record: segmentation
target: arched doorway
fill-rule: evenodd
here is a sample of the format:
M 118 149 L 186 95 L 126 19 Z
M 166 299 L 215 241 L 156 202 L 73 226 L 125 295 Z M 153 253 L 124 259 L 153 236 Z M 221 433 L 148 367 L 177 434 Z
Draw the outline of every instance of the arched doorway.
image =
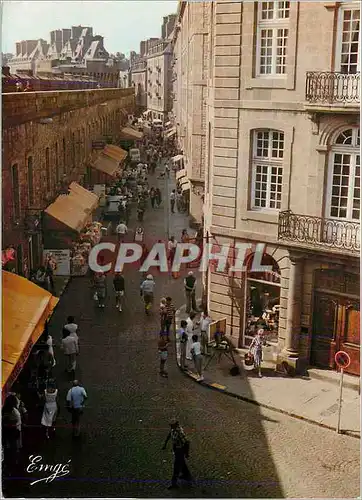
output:
M 360 303 L 359 299 L 360 281 L 358 274 L 347 273 L 343 270 L 334 270 L 316 270 L 314 277 L 314 292 L 312 326 L 312 338 L 310 364 L 323 368 L 336 368 L 334 360 L 335 353 L 341 350 L 345 351 L 350 355 L 351 365 L 345 370 L 349 373 L 359 376 L 360 370 Z
M 263 269 L 253 269 L 254 253 L 247 257 L 246 264 L 245 316 L 244 345 L 249 346 L 252 339 L 258 329 L 262 327 L 267 335 L 268 341 L 278 343 L 279 317 L 281 280 L 280 269 L 278 264 L 273 257 L 268 254 L 264 254 L 261 260 L 261 265 L 264 267 L 269 266 L 270 272 Z

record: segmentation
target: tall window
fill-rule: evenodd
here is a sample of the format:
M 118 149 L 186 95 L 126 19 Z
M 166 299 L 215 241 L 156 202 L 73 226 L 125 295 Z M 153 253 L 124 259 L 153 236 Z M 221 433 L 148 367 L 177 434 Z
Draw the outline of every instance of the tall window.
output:
M 50 163 L 50 159 L 49 148 L 47 147 L 45 151 L 45 156 L 46 174 L 46 180 L 47 194 L 49 194 L 51 190 L 51 180 Z
M 55 170 L 56 182 L 57 184 L 60 180 L 59 160 L 58 142 L 56 142 L 54 146 L 55 162 Z
M 257 76 L 281 76 L 286 74 L 286 63 L 288 36 L 290 1 L 272 1 L 270 2 L 259 2 L 258 7 L 257 46 L 257 66 L 256 70 Z
M 332 148 L 330 160 L 329 177 L 327 199 L 327 217 L 338 219 L 351 220 L 359 220 L 360 216 L 360 129 L 356 127 L 348 129 L 339 134 Z
M 251 203 L 252 209 L 259 210 L 267 209 L 278 210 L 281 208 L 282 183 L 284 146 L 284 133 L 279 131 L 271 130 L 256 130 L 253 134 L 252 182 L 252 190 Z
M 73 168 L 75 168 L 76 164 L 76 152 L 75 137 L 75 133 L 72 133 L 72 156 Z
M 13 203 L 13 216 L 16 220 L 20 218 L 20 194 L 19 173 L 18 164 L 14 164 L 11 168 L 12 185 Z
M 360 47 L 360 39 L 359 35 L 360 25 L 360 10 L 358 6 L 355 8 L 341 7 L 339 15 L 339 42 L 337 45 L 337 51 L 336 64 L 339 71 L 344 74 L 354 74 L 360 71 L 360 63 L 359 59 Z
M 66 146 L 66 142 L 64 137 L 62 140 L 63 158 L 63 173 L 66 173 L 67 171 L 67 163 Z
M 28 203 L 31 207 L 34 203 L 34 190 L 33 186 L 34 181 L 33 174 L 33 157 L 29 155 L 28 159 L 28 163 L 27 167 L 28 173 L 27 171 L 28 189 Z

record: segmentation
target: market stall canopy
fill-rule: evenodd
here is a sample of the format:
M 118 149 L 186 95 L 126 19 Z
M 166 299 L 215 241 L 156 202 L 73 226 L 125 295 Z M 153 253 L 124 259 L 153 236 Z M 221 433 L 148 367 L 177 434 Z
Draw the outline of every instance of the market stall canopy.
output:
M 119 147 L 115 145 L 107 144 L 104 149 L 103 152 L 106 156 L 108 156 L 113 159 L 118 161 L 119 163 L 123 161 L 124 161 L 127 156 L 128 152 Z
M 69 196 L 72 198 L 76 197 L 76 201 L 83 206 L 85 210 L 93 211 L 97 208 L 99 199 L 97 195 L 86 189 L 77 183 L 73 181 L 70 185 L 68 189 L 69 189 Z
M 32 348 L 43 332 L 47 320 L 51 314 L 59 299 L 53 296 L 47 291 L 24 278 L 10 272 L 2 271 L 2 278 L 2 380 L 3 396 L 5 386 L 9 389 L 20 371 L 29 355 Z
M 177 128 L 173 127 L 171 129 L 165 132 L 165 137 L 167 138 L 171 137 L 176 134 L 176 129 Z
M 102 152 L 99 155 L 96 159 L 92 164 L 92 167 L 99 171 L 104 173 L 110 176 L 114 176 L 119 169 L 119 161 L 107 155 Z
M 143 135 L 143 133 L 134 129 L 130 127 L 126 127 L 121 130 L 121 135 L 124 139 L 125 138 L 133 140 L 138 140 L 142 139 Z
M 181 178 L 186 176 L 186 169 L 182 169 L 176 172 L 176 178 L 177 180 L 181 179 Z
M 89 219 L 89 215 L 98 206 L 98 196 L 95 194 L 87 190 L 78 184 L 74 182 L 69 186 L 69 195 L 59 195 L 54 203 L 49 206 L 45 211 L 46 214 L 52 217 L 73 230 L 79 232 L 81 231 Z
M 177 162 L 184 158 L 184 155 L 177 155 L 173 157 L 170 159 L 174 162 Z

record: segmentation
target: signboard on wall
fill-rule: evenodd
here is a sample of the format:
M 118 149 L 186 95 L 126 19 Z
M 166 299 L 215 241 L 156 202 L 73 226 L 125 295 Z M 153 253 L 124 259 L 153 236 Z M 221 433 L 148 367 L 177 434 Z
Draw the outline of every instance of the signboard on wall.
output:
M 55 272 L 54 270 L 54 275 L 63 276 L 70 276 L 71 273 L 70 268 L 70 261 L 71 251 L 68 249 L 57 250 L 47 249 L 43 251 L 44 261 L 46 260 L 48 254 L 51 253 L 53 258 L 57 265 Z
M 99 205 L 100 207 L 104 207 L 106 203 L 106 188 L 105 184 L 95 184 L 93 188 L 93 193 L 97 195 L 99 198 Z
M 226 334 L 226 327 L 227 321 L 226 317 L 211 323 L 210 322 L 208 334 L 209 342 L 210 342 L 214 341 L 215 335 L 216 332 L 220 332 Z
M 104 149 L 106 145 L 106 141 L 102 140 L 98 141 L 92 141 L 92 149 L 95 150 L 102 150 Z

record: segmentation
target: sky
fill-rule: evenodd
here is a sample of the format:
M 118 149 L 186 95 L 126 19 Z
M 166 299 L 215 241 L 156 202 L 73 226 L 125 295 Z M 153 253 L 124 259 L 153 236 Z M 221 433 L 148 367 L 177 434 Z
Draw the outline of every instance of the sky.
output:
M 151 0 L 137 1 L 118 0 L 106 1 L 78 1 L 64 0 L 51 2 L 46 0 L 36 1 L 3 0 L 2 17 L 1 52 L 15 54 L 15 43 L 22 40 L 43 38 L 49 42 L 49 33 L 53 30 L 80 25 L 93 27 L 93 33 L 104 36 L 104 46 L 109 53 L 122 52 L 128 56 L 131 50 L 139 51 L 139 45 L 140 41 L 148 38 L 161 36 L 161 27 L 164 16 L 176 12 L 178 2 L 174 0 L 155 1 Z

